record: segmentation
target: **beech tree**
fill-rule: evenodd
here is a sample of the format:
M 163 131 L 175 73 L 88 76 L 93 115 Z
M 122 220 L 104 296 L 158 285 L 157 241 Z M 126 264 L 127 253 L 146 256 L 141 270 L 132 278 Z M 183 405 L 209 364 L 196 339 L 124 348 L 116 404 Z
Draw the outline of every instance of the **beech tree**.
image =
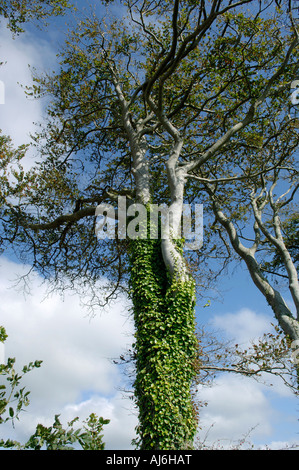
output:
M 45 277 L 52 280 L 56 288 L 78 288 L 82 294 L 88 291 L 93 305 L 103 305 L 125 289 L 131 297 L 136 330 L 134 349 L 136 360 L 135 398 L 139 411 L 139 446 L 144 449 L 180 449 L 192 446 L 197 426 L 197 418 L 191 391 L 200 359 L 195 327 L 196 278 L 201 266 L 196 266 L 197 252 L 184 250 L 184 240 L 179 231 L 185 202 L 201 203 L 204 199 L 204 191 L 208 191 L 214 212 L 220 222 L 215 189 L 223 179 L 258 181 L 279 166 L 283 158 L 278 155 L 266 162 L 258 150 L 262 144 L 263 156 L 273 148 L 273 139 L 287 139 L 286 113 L 281 108 L 297 69 L 298 36 L 285 11 L 273 2 L 245 0 L 203 1 L 177 0 L 173 2 L 128 0 L 119 9 L 125 16 L 99 18 L 95 15 L 80 20 L 76 28 L 70 32 L 60 56 L 60 72 L 36 76 L 34 87 L 27 92 L 35 97 L 49 96 L 48 121 L 34 137 L 40 162 L 25 174 L 19 160 L 17 169 L 6 162 L 1 183 L 2 244 L 12 244 L 17 253 Z M 144 207 L 148 216 L 145 225 L 135 225 L 135 237 L 111 236 L 106 241 L 96 236 L 98 207 L 107 204 L 106 212 L 118 203 L 118 228 L 125 212 L 132 217 Z M 171 217 L 162 237 L 152 238 L 150 216 L 153 204 L 166 204 Z M 233 186 L 220 203 L 229 206 Z M 292 133 L 292 151 L 297 147 L 297 135 Z M 281 122 L 274 131 L 271 122 Z M 105 291 L 99 283 L 106 279 Z M 120 201 L 127 203 L 120 210 Z

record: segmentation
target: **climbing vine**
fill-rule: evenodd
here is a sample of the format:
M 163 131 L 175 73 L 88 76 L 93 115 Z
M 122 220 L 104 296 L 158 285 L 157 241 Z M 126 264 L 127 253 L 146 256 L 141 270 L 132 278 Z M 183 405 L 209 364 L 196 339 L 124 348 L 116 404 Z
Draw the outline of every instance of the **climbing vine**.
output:
M 161 253 L 161 241 L 148 239 L 131 240 L 131 288 L 136 332 L 135 336 L 136 368 L 135 393 L 136 401 L 139 409 L 138 444 L 143 449 L 154 449 L 173 450 L 192 446 L 192 442 L 195 434 L 197 421 L 191 395 L 191 385 L 195 375 L 195 365 L 198 348 L 195 334 L 194 303 L 195 285 L 193 280 L 183 282 L 171 279 L 166 270 Z

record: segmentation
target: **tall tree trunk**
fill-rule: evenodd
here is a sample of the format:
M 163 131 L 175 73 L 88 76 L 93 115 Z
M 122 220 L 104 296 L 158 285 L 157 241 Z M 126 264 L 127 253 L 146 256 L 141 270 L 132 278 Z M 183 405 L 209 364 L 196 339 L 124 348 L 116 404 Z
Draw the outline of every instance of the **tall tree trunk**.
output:
M 141 448 L 146 449 L 178 450 L 192 447 L 197 425 L 196 412 L 192 402 L 191 387 L 195 375 L 198 347 L 195 332 L 195 283 L 188 271 L 183 255 L 182 241 L 179 237 L 183 202 L 184 178 L 177 173 L 171 163 L 168 168 L 170 179 L 173 183 L 171 203 L 169 210 L 172 214 L 164 231 L 160 230 L 161 238 L 155 239 L 136 240 L 131 242 L 131 282 L 136 330 L 136 372 L 135 393 L 139 411 L 139 426 L 138 431 L 141 441 Z M 148 211 L 148 236 L 150 233 L 150 211 Z
M 161 251 L 161 240 L 148 240 L 136 240 L 131 242 L 131 283 L 136 331 L 135 349 L 136 353 L 136 372 L 135 391 L 136 401 L 139 408 L 139 423 L 138 432 L 140 439 L 140 448 L 145 449 L 177 450 L 192 446 L 197 424 L 196 415 L 191 396 L 191 386 L 195 373 L 195 366 L 197 355 L 197 341 L 195 335 L 194 308 L 194 283 L 192 279 L 185 281 L 178 280 L 170 275 L 164 263 Z
M 137 429 L 140 441 L 139 446 L 144 449 L 178 450 L 192 446 L 197 426 L 195 407 L 192 402 L 191 387 L 195 374 L 198 348 L 195 332 L 195 283 L 188 273 L 179 240 L 176 240 L 181 219 L 185 179 L 182 172 L 178 172 L 176 166 L 182 144 L 180 139 L 176 140 L 171 157 L 167 163 L 167 173 L 171 188 L 171 204 L 169 210 L 173 215 L 170 225 L 163 234 L 163 238 L 151 239 L 150 218 L 149 205 L 151 201 L 149 172 L 146 155 L 147 145 L 142 126 L 138 121 L 133 127 L 128 109 L 128 104 L 123 95 L 119 84 L 115 78 L 115 88 L 120 100 L 124 125 L 129 140 L 132 158 L 132 172 L 135 180 L 136 192 L 135 201 L 147 207 L 147 238 L 130 240 L 130 258 L 131 262 L 130 279 L 136 334 L 135 348 L 136 362 L 135 398 L 139 411 L 139 425 Z

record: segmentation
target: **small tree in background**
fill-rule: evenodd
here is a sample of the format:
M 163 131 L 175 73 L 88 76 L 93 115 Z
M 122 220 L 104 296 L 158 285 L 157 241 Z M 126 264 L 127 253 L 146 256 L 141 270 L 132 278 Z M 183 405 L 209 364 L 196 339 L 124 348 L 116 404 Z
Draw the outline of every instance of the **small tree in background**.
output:
M 108 424 L 110 420 L 104 419 L 92 413 L 87 420 L 83 422 L 83 429 L 73 425 L 79 421 L 77 417 L 67 424 L 66 429 L 63 426 L 57 414 L 53 424 L 50 428 L 38 423 L 35 433 L 29 437 L 28 441 L 23 444 L 17 441 L 9 439 L 6 440 L 0 439 L 0 447 L 7 449 L 28 450 L 72 450 L 78 448 L 84 450 L 104 450 L 105 446 L 102 433 L 104 425 Z M 6 363 L 0 364 L 0 424 L 19 419 L 19 415 L 30 402 L 29 398 L 30 392 L 23 387 L 21 389 L 21 382 L 24 375 L 41 366 L 42 361 L 38 361 L 32 362 L 22 368 L 22 374 L 18 373 L 15 368 L 15 358 L 8 358 Z M 3 343 L 7 340 L 7 335 L 4 327 L 0 327 L 0 342 Z

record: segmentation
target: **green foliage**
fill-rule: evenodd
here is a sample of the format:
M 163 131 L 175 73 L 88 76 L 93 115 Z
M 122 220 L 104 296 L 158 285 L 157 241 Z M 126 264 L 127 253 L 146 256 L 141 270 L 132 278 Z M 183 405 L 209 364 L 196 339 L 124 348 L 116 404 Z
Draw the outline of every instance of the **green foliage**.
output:
M 0 326 L 0 342 L 4 343 L 8 336 L 6 333 L 6 331 L 4 327 L 2 326 Z
M 287 249 L 290 254 L 295 266 L 298 272 L 299 268 L 299 213 L 295 210 L 285 220 L 281 222 L 282 226 L 284 242 Z M 284 266 L 283 261 L 281 256 L 277 249 L 273 248 L 272 250 L 273 256 L 271 261 L 265 261 L 262 265 L 262 269 L 273 274 L 278 273 L 282 270 L 283 272 Z
M 16 441 L 8 440 L 6 441 L 0 440 L 0 446 L 7 449 L 30 450 L 76 450 L 75 444 L 78 444 L 82 450 L 104 450 L 105 446 L 102 440 L 103 436 L 101 433 L 104 425 L 110 422 L 92 413 L 86 421 L 84 421 L 85 425 L 81 428 L 75 429 L 74 424 L 79 420 L 78 416 L 68 423 L 65 429 L 59 419 L 59 415 L 56 415 L 53 425 L 49 427 L 46 427 L 40 424 L 37 425 L 35 433 L 31 436 L 27 442 L 23 445 Z
M 191 386 L 195 373 L 195 364 L 197 356 L 197 341 L 195 336 L 194 305 L 195 284 L 193 280 L 186 282 L 171 281 L 166 270 L 161 254 L 161 240 L 135 240 L 131 242 L 131 287 L 136 329 L 136 340 L 135 344 L 136 356 L 136 371 L 135 392 L 136 402 L 139 408 L 139 425 L 137 429 L 140 440 L 135 443 L 143 449 L 159 449 L 168 450 L 181 449 L 192 445 L 196 429 L 196 415 L 191 396 Z
M 31 392 L 25 390 L 25 387 L 20 388 L 20 383 L 24 375 L 36 368 L 41 366 L 42 361 L 31 362 L 27 365 L 23 366 L 21 374 L 17 372 L 14 366 L 16 361 L 15 358 L 9 358 L 5 364 L 0 364 L 0 378 L 5 380 L 0 382 L 0 424 L 11 420 L 18 419 L 18 417 L 23 408 L 29 406 L 29 393 Z M 3 342 L 7 339 L 7 335 L 4 327 L 0 327 L 0 341 Z
M 9 21 L 8 26 L 13 33 L 18 33 L 25 32 L 21 25 L 27 22 L 34 20 L 42 21 L 51 16 L 55 16 L 62 15 L 65 11 L 65 9 L 71 6 L 68 0 L 2 0 L 0 7 L 0 14 Z

